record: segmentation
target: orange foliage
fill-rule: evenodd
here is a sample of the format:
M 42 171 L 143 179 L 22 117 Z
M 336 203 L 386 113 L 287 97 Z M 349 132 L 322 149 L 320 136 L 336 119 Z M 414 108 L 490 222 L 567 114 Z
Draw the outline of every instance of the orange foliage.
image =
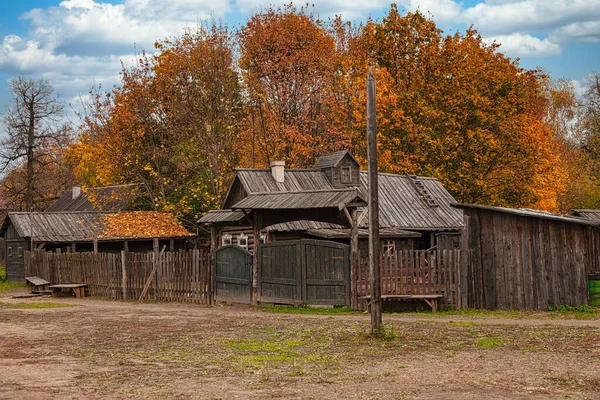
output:
M 194 235 L 186 230 L 172 214 L 167 212 L 139 211 L 134 212 L 122 212 L 106 216 L 105 226 L 103 231 L 99 238 L 154 238 L 177 237 L 190 237 Z

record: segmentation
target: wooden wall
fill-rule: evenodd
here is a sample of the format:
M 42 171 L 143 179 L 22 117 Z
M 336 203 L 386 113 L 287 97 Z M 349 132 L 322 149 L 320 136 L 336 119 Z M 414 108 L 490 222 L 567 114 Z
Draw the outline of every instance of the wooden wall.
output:
M 588 304 L 587 275 L 599 269 L 598 232 L 584 225 L 529 216 L 521 216 L 495 211 L 476 209 L 464 209 L 465 223 L 462 240 L 461 285 L 462 307 L 493 309 L 526 309 L 545 310 L 551 306 Z

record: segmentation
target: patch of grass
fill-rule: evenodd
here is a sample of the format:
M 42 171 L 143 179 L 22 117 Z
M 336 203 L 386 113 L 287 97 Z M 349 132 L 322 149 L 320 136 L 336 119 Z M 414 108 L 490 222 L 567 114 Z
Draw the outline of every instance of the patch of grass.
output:
M 3 308 L 14 309 L 37 309 L 58 308 L 70 307 L 74 305 L 62 303 L 44 302 L 34 302 L 32 303 L 20 303 L 14 304 L 0 303 Z
M 6 279 L 6 272 L 4 264 L 0 264 L 0 293 L 11 290 L 12 289 L 20 287 L 24 287 L 27 285 L 24 283 L 12 282 L 8 282 Z
M 470 327 L 474 326 L 481 325 L 480 323 L 468 321 L 451 321 L 447 323 L 451 326 L 458 327 Z
M 335 307 L 331 308 L 310 307 L 306 306 L 296 307 L 285 305 L 271 305 L 267 306 L 257 306 L 262 311 L 274 313 L 302 314 L 329 315 L 352 314 L 360 314 L 360 312 L 354 311 L 350 307 L 346 306 Z
M 476 341 L 476 344 L 479 349 L 480 348 L 485 349 L 489 349 L 501 346 L 503 343 L 503 341 L 498 339 L 492 338 L 481 338 Z

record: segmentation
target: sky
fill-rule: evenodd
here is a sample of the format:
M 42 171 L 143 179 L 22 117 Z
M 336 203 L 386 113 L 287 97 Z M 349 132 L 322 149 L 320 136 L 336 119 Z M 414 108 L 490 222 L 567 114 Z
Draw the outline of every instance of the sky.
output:
M 4 113 L 11 101 L 9 82 L 11 78 L 21 75 L 28 77 L 48 79 L 62 98 L 76 108 L 91 86 L 101 84 L 106 90 L 118 83 L 122 61 L 129 65 L 134 59 L 134 54 L 143 50 L 153 53 L 153 42 L 180 33 L 187 28 L 193 28 L 208 18 L 214 17 L 234 26 L 243 24 L 249 16 L 267 6 L 288 4 L 289 0 L 0 0 L 0 114 Z M 463 32 L 472 25 L 489 43 L 495 41 L 501 44 L 500 50 L 511 58 L 520 57 L 520 66 L 529 69 L 541 67 L 554 78 L 566 78 L 572 81 L 579 95 L 585 90 L 585 76 L 595 71 L 600 72 L 600 0 L 397 0 L 398 8 L 405 11 L 419 10 L 429 16 L 447 33 Z M 339 14 L 346 20 L 361 22 L 368 18 L 379 19 L 389 11 L 390 0 L 312 0 L 316 11 L 323 18 Z M 305 0 L 297 2 L 299 6 L 306 4 Z

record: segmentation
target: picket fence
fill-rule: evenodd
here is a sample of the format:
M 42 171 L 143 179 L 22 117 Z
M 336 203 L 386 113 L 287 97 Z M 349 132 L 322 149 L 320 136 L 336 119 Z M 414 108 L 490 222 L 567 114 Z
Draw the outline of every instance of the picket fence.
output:
M 54 284 L 69 283 L 86 283 L 89 295 L 114 299 L 138 300 L 147 286 L 143 300 L 185 302 L 203 304 L 210 304 L 212 300 L 210 286 L 210 251 L 197 249 L 176 252 L 152 253 L 52 253 L 39 250 L 25 252 L 25 268 L 26 276 L 38 276 Z

